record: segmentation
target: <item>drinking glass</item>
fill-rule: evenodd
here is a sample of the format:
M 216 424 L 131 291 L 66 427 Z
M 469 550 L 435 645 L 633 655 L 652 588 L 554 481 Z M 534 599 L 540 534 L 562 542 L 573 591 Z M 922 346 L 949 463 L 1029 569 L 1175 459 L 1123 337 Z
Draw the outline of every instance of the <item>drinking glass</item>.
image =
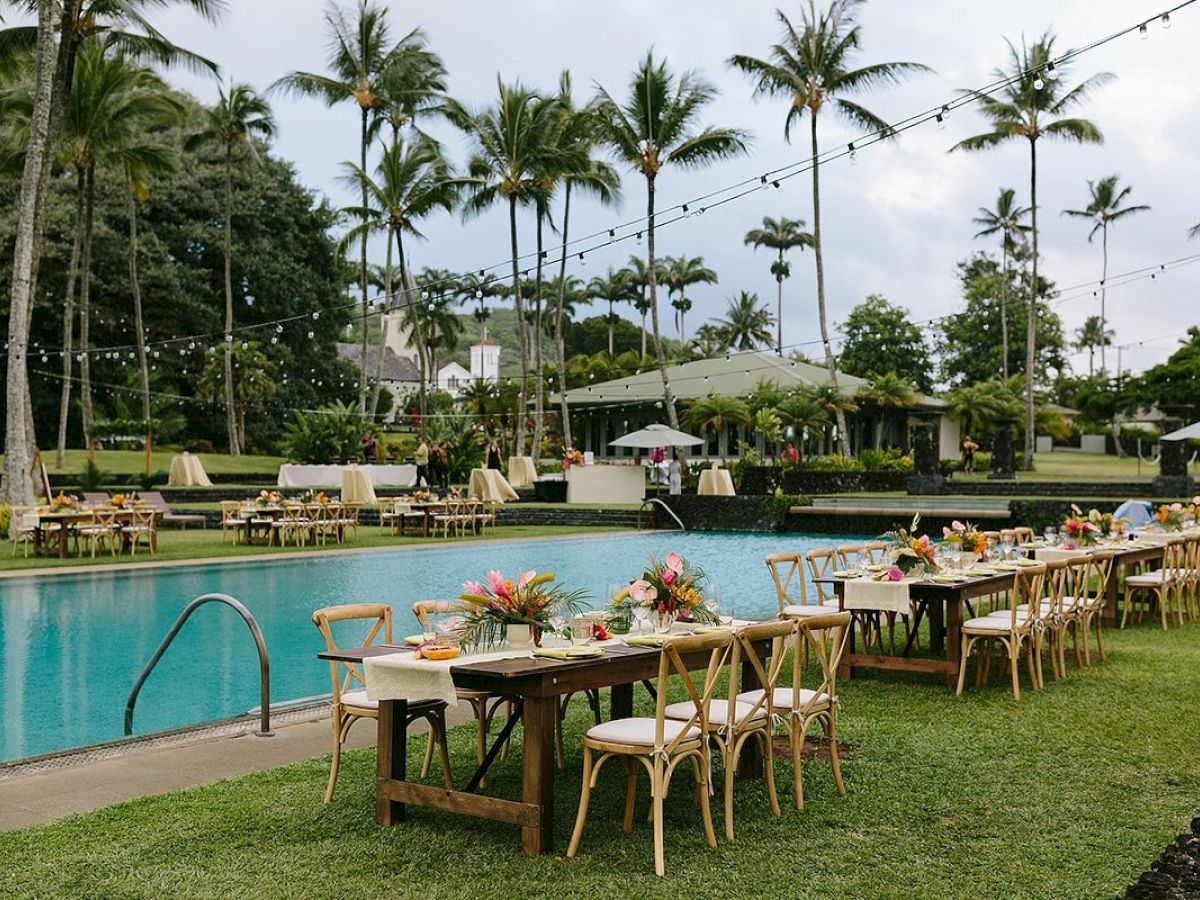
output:
M 1054 526 L 1049 526 L 1044 529 L 1044 536 L 1046 541 L 1049 546 L 1055 546 L 1057 542 L 1058 531 Z
M 588 643 L 592 638 L 592 633 L 593 623 L 589 620 L 580 616 L 571 619 L 569 623 L 569 636 L 570 642 L 574 645 L 580 645 Z
M 1012 536 L 1006 535 L 1001 538 L 1002 558 L 1006 560 L 1010 558 L 1012 555 L 1014 547 L 1014 541 Z
M 644 630 L 643 625 L 649 616 L 650 610 L 646 605 L 639 603 L 634 603 L 631 608 L 631 613 L 636 625 L 636 630 L 639 634 Z
M 561 612 L 556 612 L 550 619 L 550 624 L 554 637 L 559 640 L 570 639 L 571 635 L 570 628 L 570 621 L 567 615 Z
M 857 567 L 860 575 L 868 574 L 868 567 L 873 564 L 873 559 L 870 551 L 863 549 L 858 552 L 857 557 Z

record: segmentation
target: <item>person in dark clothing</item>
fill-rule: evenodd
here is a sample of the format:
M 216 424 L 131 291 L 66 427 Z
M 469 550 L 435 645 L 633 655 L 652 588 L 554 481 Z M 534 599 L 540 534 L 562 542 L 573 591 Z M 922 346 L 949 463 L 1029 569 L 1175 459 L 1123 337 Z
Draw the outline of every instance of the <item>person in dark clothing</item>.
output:
M 449 491 L 449 470 L 450 458 L 449 445 L 446 443 L 442 443 L 437 447 L 440 464 L 440 472 L 441 486 L 444 492 Z
M 486 459 L 487 468 L 493 470 L 500 470 L 502 462 L 500 447 L 494 438 L 488 444 Z
M 429 449 L 428 476 L 431 487 L 438 488 L 443 486 L 443 458 L 440 444 L 436 442 L 430 442 Z

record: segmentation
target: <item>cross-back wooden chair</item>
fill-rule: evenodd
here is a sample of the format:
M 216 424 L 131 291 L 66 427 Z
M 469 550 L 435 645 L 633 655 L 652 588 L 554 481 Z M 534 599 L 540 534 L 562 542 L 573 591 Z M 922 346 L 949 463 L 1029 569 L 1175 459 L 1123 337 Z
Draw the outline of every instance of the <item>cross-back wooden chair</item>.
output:
M 132 555 L 136 555 L 139 545 L 145 540 L 147 548 L 152 554 L 156 551 L 156 528 L 158 512 L 154 508 L 146 506 L 135 506 L 132 511 L 130 521 L 120 528 L 121 535 L 128 542 Z
M 1067 602 L 1074 608 L 1071 561 L 1066 559 L 1045 561 L 1046 575 L 1043 584 L 1044 595 L 1038 600 L 1030 599 L 1016 606 L 1018 615 L 1028 614 L 1031 603 L 1037 602 L 1040 626 L 1036 628 L 1033 637 L 1038 679 L 1044 686 L 1042 659 L 1042 650 L 1049 649 L 1052 673 L 1055 681 L 1065 677 L 1065 656 L 1062 645 L 1067 627 Z M 1008 619 L 1011 615 L 1006 609 L 990 614 L 994 617 Z M 1077 559 L 1083 565 L 1085 578 L 1087 568 L 1086 557 L 1082 556 Z
M 220 501 L 221 524 L 222 534 L 222 542 L 225 542 L 227 533 L 232 532 L 232 543 L 236 545 L 239 541 L 242 531 L 246 525 L 246 521 L 240 514 L 242 503 L 236 500 Z
M 1184 538 L 1184 556 L 1180 574 L 1180 600 L 1181 610 L 1189 621 L 1194 621 L 1200 613 L 1200 535 L 1192 534 Z
M 604 763 L 613 758 L 623 758 L 628 771 L 624 831 L 632 830 L 638 764 L 648 772 L 651 782 L 655 874 L 665 875 L 663 842 L 664 802 L 675 769 L 686 759 L 692 764 L 707 845 L 716 847 L 708 796 L 709 773 L 708 724 L 712 699 L 719 674 L 729 658 L 733 632 L 720 630 L 704 634 L 666 638 L 661 648 L 657 678 L 657 697 L 654 717 L 632 717 L 605 722 L 590 728 L 583 740 L 584 765 L 581 796 L 575 827 L 566 856 L 574 858 L 581 840 L 590 798 Z M 668 684 L 673 675 L 678 675 L 693 708 L 687 719 L 673 719 L 666 716 Z M 710 656 L 701 684 L 698 688 L 683 657 L 708 651 Z
M 33 507 L 27 506 L 13 506 L 11 512 L 13 526 L 12 537 L 12 556 L 15 556 L 18 544 L 23 546 L 23 556 L 27 559 L 29 546 L 36 544 L 37 534 L 39 526 L 39 518 Z
M 837 691 L 837 670 L 846 645 L 852 621 L 850 612 L 831 612 L 825 616 L 803 618 L 797 621 L 792 644 L 793 667 L 790 686 L 776 686 L 771 701 L 772 714 L 785 715 L 792 751 L 794 790 L 797 809 L 804 809 L 802 765 L 803 746 L 809 729 L 814 722 L 821 725 L 829 742 L 831 763 L 837 792 L 842 796 L 846 792 L 840 769 L 840 759 L 837 737 L 838 698 Z M 808 667 L 798 664 L 803 655 L 818 660 L 817 673 L 819 680 L 811 687 L 804 687 L 804 680 Z M 739 693 L 736 700 L 753 704 L 766 693 L 762 688 Z M 786 651 L 787 647 L 780 647 L 780 657 Z
M 757 623 L 741 627 L 734 632 L 730 659 L 727 701 L 713 700 L 707 724 L 710 737 L 720 751 L 724 770 L 724 819 L 726 838 L 734 839 L 733 810 L 733 787 L 739 758 L 746 744 L 752 739 L 759 740 L 763 754 L 765 782 L 772 814 L 779 817 L 780 809 L 775 786 L 773 732 L 774 700 L 786 653 L 797 626 L 794 620 Z M 749 665 L 761 687 L 754 701 L 739 700 L 739 677 L 743 664 Z M 671 719 L 689 720 L 695 711 L 691 699 L 666 706 L 665 715 Z M 755 645 L 770 640 L 772 650 L 762 657 Z
M 839 608 L 835 593 L 826 585 L 817 583 L 817 579 L 829 577 L 835 569 L 835 551 L 831 548 L 813 548 L 804 555 L 814 584 L 819 604 L 823 606 L 827 605 L 828 601 L 833 601 L 832 608 Z
M 1035 689 L 1041 687 L 1038 662 L 1035 653 L 1036 636 L 1041 627 L 1041 601 L 1047 568 L 1045 564 L 1019 567 L 1015 573 L 1012 601 L 1008 610 L 997 610 L 985 616 L 978 616 L 963 623 L 959 673 L 956 694 L 961 695 L 965 681 L 966 669 L 971 648 L 982 640 L 986 646 L 993 642 L 1001 643 L 1008 656 L 1014 699 L 1020 700 L 1019 659 L 1024 650 L 1030 679 Z M 982 683 L 986 677 L 990 660 L 990 646 L 989 655 L 983 667 L 977 663 L 977 683 Z M 1028 605 L 1023 613 L 1018 608 L 1023 601 Z
M 1016 526 L 1012 529 L 1015 539 L 1018 543 L 1025 543 L 1035 541 L 1035 533 L 1033 528 L 1028 526 Z
M 339 503 L 336 508 L 336 519 L 341 542 L 349 539 L 349 533 L 353 530 L 355 542 L 359 539 L 360 518 L 363 504 L 359 503 Z
M 92 511 L 92 521 L 80 525 L 77 530 L 77 540 L 81 543 L 86 541 L 89 547 L 91 558 L 95 558 L 97 547 L 107 544 L 112 556 L 116 556 L 117 538 L 120 528 L 117 523 L 117 511 L 113 509 L 97 509 Z
M 1077 628 L 1082 630 L 1082 642 L 1083 662 L 1085 666 L 1090 665 L 1090 635 L 1094 627 L 1097 645 L 1097 653 L 1101 661 L 1107 658 L 1103 642 L 1103 623 L 1104 613 L 1108 600 L 1108 590 L 1109 580 L 1112 576 L 1114 552 L 1109 550 L 1099 550 L 1089 553 L 1087 558 L 1090 566 L 1087 591 L 1080 614 L 1082 620 Z
M 764 559 L 775 589 L 780 616 L 792 617 L 827 614 L 831 608 L 837 609 L 837 599 L 828 600 L 824 603 L 809 603 L 808 599 L 804 563 L 804 558 L 797 552 L 784 552 L 769 555 Z
M 1186 544 L 1184 539 L 1172 537 L 1165 545 L 1161 568 L 1156 570 L 1128 576 L 1124 579 L 1125 594 L 1121 627 L 1124 629 L 1132 608 L 1140 622 L 1144 611 L 1154 608 L 1160 616 L 1163 630 L 1167 630 L 1170 614 L 1174 612 L 1178 625 L 1183 623 L 1182 609 L 1186 578 L 1183 574 L 1186 558 Z
M 329 661 L 333 700 L 331 712 L 334 740 L 333 756 L 324 802 L 328 804 L 332 800 L 338 777 L 342 747 L 353 724 L 360 719 L 378 719 L 378 703 L 367 697 L 364 674 L 358 664 Z M 378 642 L 390 644 L 392 637 L 392 610 L 389 605 L 362 603 L 333 606 L 316 610 L 311 618 L 325 642 L 328 651 L 338 647 L 332 631 L 332 623 L 355 620 L 369 623 L 369 628 L 361 644 L 364 648 Z M 424 719 L 430 727 L 429 747 L 439 745 L 444 782 L 447 788 L 453 788 L 446 738 L 445 703 L 437 700 L 409 701 L 405 730 L 414 720 Z

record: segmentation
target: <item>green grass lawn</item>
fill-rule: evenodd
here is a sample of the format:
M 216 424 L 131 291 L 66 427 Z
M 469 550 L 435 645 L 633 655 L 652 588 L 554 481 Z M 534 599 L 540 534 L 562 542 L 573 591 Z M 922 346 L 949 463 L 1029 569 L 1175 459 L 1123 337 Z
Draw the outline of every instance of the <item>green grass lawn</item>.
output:
M 182 530 L 159 530 L 158 553 L 152 555 L 141 549 L 135 558 L 126 553 L 118 553 L 115 558 L 106 551 L 98 551 L 94 561 L 90 556 L 61 558 L 55 557 L 22 557 L 19 549 L 15 558 L 7 553 L 0 555 L 0 572 L 47 568 L 78 568 L 117 563 L 145 563 L 221 557 L 276 556 L 297 550 L 292 546 L 284 548 L 255 544 L 251 545 L 223 542 L 220 528 Z M 416 544 L 429 544 L 441 539 L 415 536 L 393 536 L 379 526 L 362 526 L 358 540 L 352 539 L 341 545 L 330 543 L 323 546 L 310 544 L 299 550 L 310 551 L 335 552 L 359 548 L 380 548 Z M 474 541 L 497 538 L 530 538 L 574 534 L 600 533 L 616 530 L 608 527 L 578 526 L 537 526 L 511 525 L 498 527 L 494 536 L 490 528 L 484 536 L 451 537 L 450 541 Z
M 1014 702 L 1002 678 L 956 698 L 938 683 L 888 673 L 859 677 L 842 687 L 841 732 L 853 750 L 844 767 L 849 795 L 837 797 L 826 761 L 805 764 L 807 809 L 799 813 L 790 801 L 790 765 L 778 764 L 783 815 L 770 817 L 761 783 L 743 780 L 735 791 L 737 838 L 707 849 L 686 776 L 675 782 L 666 810 L 666 880 L 654 878 L 644 779 L 633 835 L 620 832 L 624 772 L 614 764 L 601 777 L 578 858 L 563 858 L 577 805 L 581 767 L 579 736 L 590 720 L 582 703 L 574 703 L 567 722 L 568 768 L 557 776 L 556 855 L 533 859 L 521 855 L 516 828 L 419 809 L 393 830 L 378 829 L 373 820 L 373 751 L 350 753 L 332 806 L 321 805 L 328 757 L 0 835 L 0 895 L 15 897 L 557 897 L 1076 898 L 1111 897 L 1144 870 L 1187 821 L 1200 800 L 1199 625 L 1162 630 L 1150 625 L 1110 635 L 1108 661 Z M 468 725 L 451 733 L 455 778 L 461 784 L 473 769 L 473 732 Z M 520 749 L 494 769 L 489 792 L 519 798 Z M 649 699 L 639 688 L 640 714 L 650 712 Z M 414 739 L 412 777 L 424 739 Z M 713 805 L 720 835 L 720 798 Z
M 209 474 L 220 473 L 275 473 L 280 465 L 288 461 L 283 457 L 246 455 L 235 457 L 224 454 L 196 454 Z M 143 451 L 101 450 L 95 453 L 96 465 L 108 474 L 129 476 L 144 472 L 145 456 Z M 88 458 L 87 450 L 66 450 L 63 468 L 54 467 L 55 455 L 53 450 L 44 450 L 42 456 L 50 474 L 78 474 L 85 469 Z M 160 447 L 152 451 L 151 472 L 168 471 L 172 457 L 180 452 L 179 448 Z
M 1019 480 L 1079 481 L 1106 480 L 1136 481 L 1141 479 L 1148 480 L 1159 474 L 1159 466 L 1139 461 L 1136 457 L 1121 459 L 1117 457 L 1058 450 L 1048 453 L 1038 453 L 1035 457 L 1036 472 L 1018 472 Z M 955 480 L 972 478 L 961 473 L 955 473 Z M 986 479 L 986 472 L 972 476 L 976 479 Z

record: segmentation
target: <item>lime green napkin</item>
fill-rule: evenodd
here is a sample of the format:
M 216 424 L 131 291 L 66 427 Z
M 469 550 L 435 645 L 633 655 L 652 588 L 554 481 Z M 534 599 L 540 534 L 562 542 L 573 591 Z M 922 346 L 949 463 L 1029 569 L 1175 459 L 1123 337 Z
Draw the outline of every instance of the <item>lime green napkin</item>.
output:
M 853 577 L 855 573 L 851 571 L 847 570 L 843 570 L 839 571 L 834 571 L 832 574 L 833 577 L 838 578 L 848 578 Z
M 665 635 L 636 635 L 625 638 L 625 643 L 630 646 L 653 647 L 660 647 L 667 636 Z
M 732 625 L 699 625 L 692 629 L 694 634 L 706 634 L 710 633 L 728 631 L 732 629 Z
M 960 583 L 966 580 L 966 578 L 962 576 L 952 575 L 935 575 L 933 578 L 934 581 L 940 583 Z
M 535 657 L 549 658 L 559 660 L 566 660 L 596 658 L 604 655 L 604 649 L 600 647 L 562 647 L 560 648 L 537 648 L 532 652 Z
M 404 638 L 404 644 L 411 646 L 417 646 L 425 641 L 424 635 L 412 635 Z

